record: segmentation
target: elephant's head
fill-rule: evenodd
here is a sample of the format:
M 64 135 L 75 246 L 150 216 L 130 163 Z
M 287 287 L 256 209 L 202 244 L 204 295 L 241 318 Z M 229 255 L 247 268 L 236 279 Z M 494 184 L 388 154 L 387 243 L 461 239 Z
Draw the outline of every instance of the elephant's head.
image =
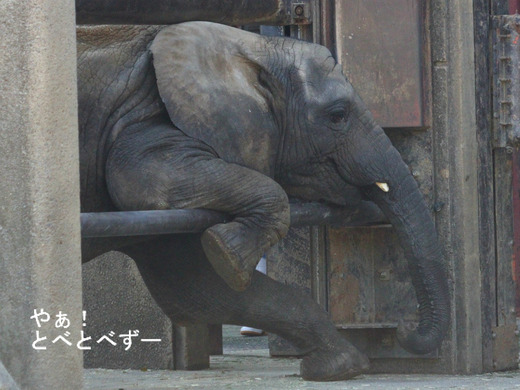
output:
M 438 347 L 448 328 L 450 309 L 447 278 L 443 257 L 432 218 L 415 181 L 406 164 L 345 77 L 329 51 L 322 46 L 284 38 L 269 38 L 223 26 L 201 22 L 183 24 L 163 30 L 156 39 L 152 48 L 159 89 L 173 123 L 187 134 L 204 141 L 222 158 L 254 169 L 274 178 L 290 195 L 309 200 L 320 200 L 340 205 L 356 205 L 363 199 L 372 200 L 381 208 L 396 230 L 407 257 L 420 308 L 420 322 L 415 330 L 400 325 L 398 336 L 403 347 L 414 353 L 426 353 Z

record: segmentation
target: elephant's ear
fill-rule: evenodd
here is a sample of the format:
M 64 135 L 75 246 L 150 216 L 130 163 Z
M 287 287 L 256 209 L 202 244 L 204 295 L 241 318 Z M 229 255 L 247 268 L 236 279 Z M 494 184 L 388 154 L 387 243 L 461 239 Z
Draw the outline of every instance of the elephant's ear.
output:
M 272 174 L 279 136 L 274 113 L 273 100 L 273 83 L 259 55 L 252 52 L 260 53 L 266 42 L 264 37 L 227 26 L 204 22 L 190 22 L 164 28 L 156 37 L 151 47 L 159 90 L 173 124 L 188 136 L 201 140 L 213 148 L 218 155 L 226 161 L 238 163 L 270 175 Z

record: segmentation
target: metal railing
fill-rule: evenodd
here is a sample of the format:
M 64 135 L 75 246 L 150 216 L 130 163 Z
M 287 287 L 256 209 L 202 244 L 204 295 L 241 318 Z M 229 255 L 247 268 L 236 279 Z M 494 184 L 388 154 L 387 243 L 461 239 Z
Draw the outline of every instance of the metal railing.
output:
M 232 219 L 225 214 L 211 210 L 195 209 L 174 209 L 166 210 L 129 211 L 85 213 L 81 213 L 81 230 L 83 238 L 169 234 L 192 233 L 198 233 L 215 224 L 228 222 Z M 326 224 L 349 227 L 385 224 L 383 213 L 372 203 L 363 201 L 359 208 L 347 208 L 333 207 L 318 203 L 291 203 L 291 226 L 296 227 Z

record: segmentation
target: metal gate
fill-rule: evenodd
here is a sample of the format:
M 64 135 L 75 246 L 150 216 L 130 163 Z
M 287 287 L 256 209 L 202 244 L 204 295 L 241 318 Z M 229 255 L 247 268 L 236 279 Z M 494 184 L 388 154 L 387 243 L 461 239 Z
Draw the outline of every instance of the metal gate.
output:
M 401 372 L 423 371 L 468 373 L 517 368 L 518 344 L 516 325 L 513 250 L 512 153 L 516 144 L 515 136 L 508 134 L 518 127 L 507 125 L 507 134 L 500 133 L 500 113 L 516 106 L 498 96 L 501 86 L 509 82 L 499 71 L 492 38 L 503 19 L 493 16 L 507 14 L 509 3 L 502 1 L 433 1 L 407 0 L 391 1 L 332 0 L 321 1 L 314 27 L 314 40 L 328 46 L 343 66 L 344 71 L 383 127 L 409 166 L 431 208 L 441 240 L 444 244 L 450 271 L 453 314 L 452 329 L 441 350 L 425 356 L 414 356 L 403 350 L 396 341 L 395 330 L 399 320 L 415 320 L 416 302 L 403 255 L 389 226 L 341 229 L 311 227 L 295 230 L 268 258 L 268 271 L 271 276 L 309 291 L 329 312 L 337 328 L 369 355 L 374 371 Z M 273 336 L 270 341 L 271 353 L 275 355 L 293 355 L 299 352 Z M 499 137 L 511 138 L 513 142 L 496 142 Z M 511 31 L 508 43 L 513 44 L 515 31 Z M 510 120 L 515 120 L 514 111 L 508 111 Z
M 329 47 L 410 167 L 435 217 L 436 226 L 448 260 L 453 322 L 449 333 L 440 351 L 424 356 L 410 355 L 397 344 L 395 334 L 398 321 L 416 319 L 416 303 L 403 255 L 389 226 L 355 228 L 303 227 L 296 229 L 268 255 L 268 273 L 275 278 L 308 290 L 329 312 L 339 330 L 369 354 L 373 371 L 410 372 L 416 371 L 472 373 L 517 367 L 518 346 L 516 335 L 513 271 L 513 238 L 512 165 L 515 142 L 514 127 L 505 122 L 507 113 L 513 121 L 515 105 L 499 94 L 516 80 L 507 81 L 508 67 L 498 66 L 503 55 L 493 53 L 492 38 L 502 39 L 500 19 L 492 16 L 506 14 L 515 3 L 501 0 L 348 0 L 242 2 L 215 0 L 212 5 L 227 9 L 225 22 L 232 24 L 248 23 L 286 25 L 283 32 L 299 39 L 311 40 Z M 297 354 L 278 339 L 271 339 L 272 354 Z M 150 23 L 138 18 L 145 14 L 130 10 L 126 18 L 133 23 Z M 174 11 L 158 15 L 167 23 L 175 22 L 178 15 Z M 77 15 L 88 22 L 91 10 L 87 7 Z M 190 16 L 184 2 L 170 0 Z M 202 12 L 209 21 L 216 18 L 211 9 Z M 120 22 L 121 14 L 116 12 L 109 22 Z

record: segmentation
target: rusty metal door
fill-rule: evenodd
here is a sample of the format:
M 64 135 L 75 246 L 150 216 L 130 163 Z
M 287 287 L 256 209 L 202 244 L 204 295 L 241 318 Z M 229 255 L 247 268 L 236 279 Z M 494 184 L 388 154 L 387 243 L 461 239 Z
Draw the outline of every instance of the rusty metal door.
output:
M 423 33 L 427 28 L 426 2 L 417 0 L 377 1 L 335 0 L 335 37 L 337 57 L 346 75 L 373 113 L 376 119 L 386 131 L 409 165 L 423 192 L 432 206 L 433 170 L 432 141 L 429 129 L 431 124 L 429 54 L 428 36 Z M 417 319 L 415 298 L 408 274 L 406 261 L 392 229 L 383 227 L 356 229 L 327 229 L 326 236 L 327 247 L 328 307 L 334 322 L 351 339 L 365 349 L 371 358 L 398 358 L 411 356 L 398 345 L 395 339 L 395 330 L 400 319 L 413 321 Z
M 416 0 L 373 1 L 339 0 L 335 2 L 335 30 L 337 57 L 339 62 L 343 65 L 343 71 L 372 111 L 378 123 L 385 128 L 424 128 L 430 126 L 430 117 L 428 93 L 428 67 L 423 65 L 428 62 L 426 35 L 422 33 L 425 26 L 425 2 Z
M 405 157 L 429 202 L 433 204 L 432 156 L 431 135 L 428 131 L 431 121 L 430 96 L 429 47 L 427 36 L 424 32 L 427 11 L 423 1 L 398 0 L 386 1 L 334 0 L 321 2 L 314 15 L 312 28 L 314 41 L 326 45 L 336 56 L 346 75 Z M 398 319 L 414 320 L 416 311 L 414 293 L 408 275 L 406 261 L 391 228 L 336 229 L 312 227 L 295 230 L 268 256 L 268 268 L 270 276 L 300 287 L 313 294 L 314 298 L 330 312 L 333 323 L 373 358 L 412 357 L 409 353 L 400 348 L 394 340 Z M 271 337 L 270 347 L 272 355 L 293 355 L 298 353 L 278 338 Z
M 517 0 L 473 0 L 469 11 L 451 0 L 320 0 L 313 16 L 312 34 L 314 41 L 326 45 L 336 56 L 350 80 L 367 104 L 409 166 L 434 216 L 441 238 L 447 247 L 450 277 L 453 281 L 453 324 L 441 350 L 426 356 L 411 355 L 398 345 L 395 337 L 398 320 L 416 320 L 416 300 L 404 257 L 390 226 L 340 229 L 314 227 L 295 230 L 268 256 L 268 274 L 309 292 L 327 309 L 338 329 L 372 359 L 373 370 L 391 372 L 417 371 L 471 373 L 515 368 L 518 350 L 512 282 L 512 149 L 496 143 L 509 138 L 508 134 L 492 132 L 499 116 L 493 117 L 494 104 L 504 102 L 491 92 L 500 90 L 491 79 L 497 67 L 492 57 L 493 16 L 507 13 L 508 6 L 517 6 Z M 275 339 L 270 345 L 272 355 L 290 355 L 299 353 Z M 464 169 L 459 169 L 461 149 L 469 156 Z M 498 76 L 497 83 L 507 83 L 504 77 Z M 467 210 L 463 217 L 456 211 L 460 208 Z M 461 63 L 468 67 L 457 67 Z

